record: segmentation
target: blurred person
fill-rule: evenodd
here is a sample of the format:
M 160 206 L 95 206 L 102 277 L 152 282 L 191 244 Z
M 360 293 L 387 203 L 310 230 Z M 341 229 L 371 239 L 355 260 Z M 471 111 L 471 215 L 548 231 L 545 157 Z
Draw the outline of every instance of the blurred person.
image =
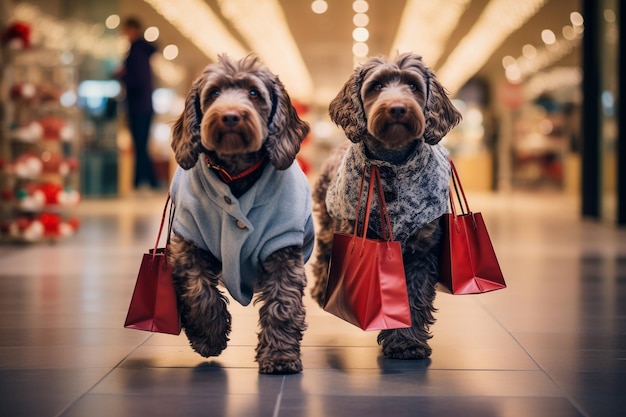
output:
M 156 47 L 143 38 L 141 21 L 134 17 L 127 17 L 122 26 L 123 34 L 127 37 L 130 43 L 129 52 L 122 66 L 116 73 L 116 77 L 122 81 L 126 89 L 127 114 L 129 127 L 134 146 L 135 163 L 134 188 L 139 189 L 143 186 L 147 186 L 153 189 L 157 189 L 159 185 L 151 159 L 148 153 L 148 143 L 153 115 L 152 95 L 153 91 L 153 77 L 150 62 L 151 55 L 156 51 Z

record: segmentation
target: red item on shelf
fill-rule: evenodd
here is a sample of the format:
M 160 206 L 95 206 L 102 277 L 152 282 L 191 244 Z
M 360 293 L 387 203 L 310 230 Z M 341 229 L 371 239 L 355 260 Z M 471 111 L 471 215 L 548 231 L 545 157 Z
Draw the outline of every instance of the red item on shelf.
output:
M 9 45 L 13 49 L 28 49 L 31 45 L 31 28 L 29 24 L 21 21 L 16 21 L 11 24 L 2 32 L 1 39 L 3 45 Z
M 61 219 L 58 214 L 48 213 L 42 213 L 39 219 L 43 226 L 44 230 L 44 235 L 51 237 L 59 236 L 60 232 Z

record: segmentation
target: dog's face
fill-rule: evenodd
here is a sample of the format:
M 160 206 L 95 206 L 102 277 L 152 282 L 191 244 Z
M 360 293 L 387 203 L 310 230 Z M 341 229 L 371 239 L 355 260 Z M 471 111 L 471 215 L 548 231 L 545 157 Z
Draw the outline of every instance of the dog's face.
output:
M 388 148 L 392 148 L 405 145 L 408 141 L 422 136 L 425 128 L 425 119 L 423 110 L 426 99 L 426 88 L 425 81 L 419 72 L 400 68 L 396 65 L 389 63 L 381 63 L 371 68 L 365 76 L 360 90 L 360 96 L 367 122 L 367 130 Z
M 412 54 L 402 54 L 392 61 L 381 57 L 372 58 L 356 70 L 329 106 L 329 112 L 332 120 L 341 127 L 352 142 L 359 142 L 368 137 L 378 141 L 383 148 L 392 150 L 402 148 L 412 141 L 423 137 L 427 144 L 437 144 L 461 119 L 461 115 L 451 103 L 445 91 L 429 68 L 425 66 L 420 56 Z
M 209 151 L 214 151 L 220 154 L 235 154 L 259 151 L 268 132 L 268 124 L 272 106 L 270 92 L 259 76 L 249 71 L 234 74 L 223 71 L 214 70 L 206 74 L 204 85 L 199 93 L 200 107 L 203 114 L 200 125 L 200 136 L 202 145 Z
M 301 143 L 309 132 L 309 126 L 299 118 L 282 84 L 277 77 L 265 68 L 261 67 L 256 58 L 250 56 L 235 62 L 223 55 L 219 55 L 217 63 L 207 66 L 200 77 L 194 82 L 186 100 L 185 109 L 172 128 L 172 147 L 179 165 L 185 169 L 193 167 L 197 161 L 199 153 L 205 150 L 213 151 L 220 155 L 232 155 L 256 152 L 265 146 L 271 163 L 278 169 L 287 169 L 295 158 Z

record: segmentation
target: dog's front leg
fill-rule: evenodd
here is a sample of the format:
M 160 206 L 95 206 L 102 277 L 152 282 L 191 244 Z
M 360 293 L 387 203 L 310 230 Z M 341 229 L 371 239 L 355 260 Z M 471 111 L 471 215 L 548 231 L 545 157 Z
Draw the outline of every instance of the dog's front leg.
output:
M 259 322 L 261 329 L 258 335 L 258 342 L 256 360 L 259 365 L 259 372 L 267 374 L 290 374 L 302 371 L 302 366 L 300 354 L 300 344 L 306 327 L 303 297 L 306 280 L 302 251 L 300 247 L 289 247 L 277 251 L 268 257 L 263 264 L 264 271 L 260 284 L 259 293 L 255 301 L 262 304 L 259 313 Z
M 221 268 L 220 262 L 213 255 L 181 237 L 173 235 L 169 251 L 169 259 L 172 266 L 172 274 L 178 300 L 181 323 L 189 340 L 191 347 L 203 357 L 218 356 L 226 347 L 231 329 L 231 316 L 227 309 L 227 300 L 217 287 Z
M 426 225 L 411 239 L 406 244 L 404 256 L 407 284 L 412 322 L 412 327 L 406 328 L 381 331 L 378 337 L 378 342 L 383 346 L 383 353 L 386 357 L 400 359 L 421 359 L 428 358 L 433 352 L 427 341 L 431 338 L 430 328 L 435 322 L 434 314 L 436 310 L 434 304 L 436 294 L 435 287 L 438 275 L 438 257 L 442 233 L 438 219 Z
M 433 304 L 435 297 L 435 277 L 431 274 L 425 273 L 421 268 L 422 264 L 415 269 L 407 267 L 407 288 L 409 296 L 412 324 L 411 328 L 404 328 L 381 331 L 378 336 L 378 343 L 382 345 L 383 354 L 388 358 L 401 359 L 424 359 L 430 357 L 432 349 L 429 345 L 428 341 L 432 336 L 430 332 L 430 327 L 435 321 L 433 314 L 435 310 Z

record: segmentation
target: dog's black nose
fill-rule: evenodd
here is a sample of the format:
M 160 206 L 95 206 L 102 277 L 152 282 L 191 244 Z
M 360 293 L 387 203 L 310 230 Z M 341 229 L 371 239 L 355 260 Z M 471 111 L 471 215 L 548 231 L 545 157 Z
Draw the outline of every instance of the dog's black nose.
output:
M 237 125 L 241 119 L 240 115 L 238 113 L 234 112 L 227 112 L 222 115 L 222 121 L 226 127 L 233 127 Z
M 400 119 L 401 118 L 406 114 L 407 110 L 404 104 L 395 104 L 390 107 L 389 112 L 392 117 L 396 119 Z

